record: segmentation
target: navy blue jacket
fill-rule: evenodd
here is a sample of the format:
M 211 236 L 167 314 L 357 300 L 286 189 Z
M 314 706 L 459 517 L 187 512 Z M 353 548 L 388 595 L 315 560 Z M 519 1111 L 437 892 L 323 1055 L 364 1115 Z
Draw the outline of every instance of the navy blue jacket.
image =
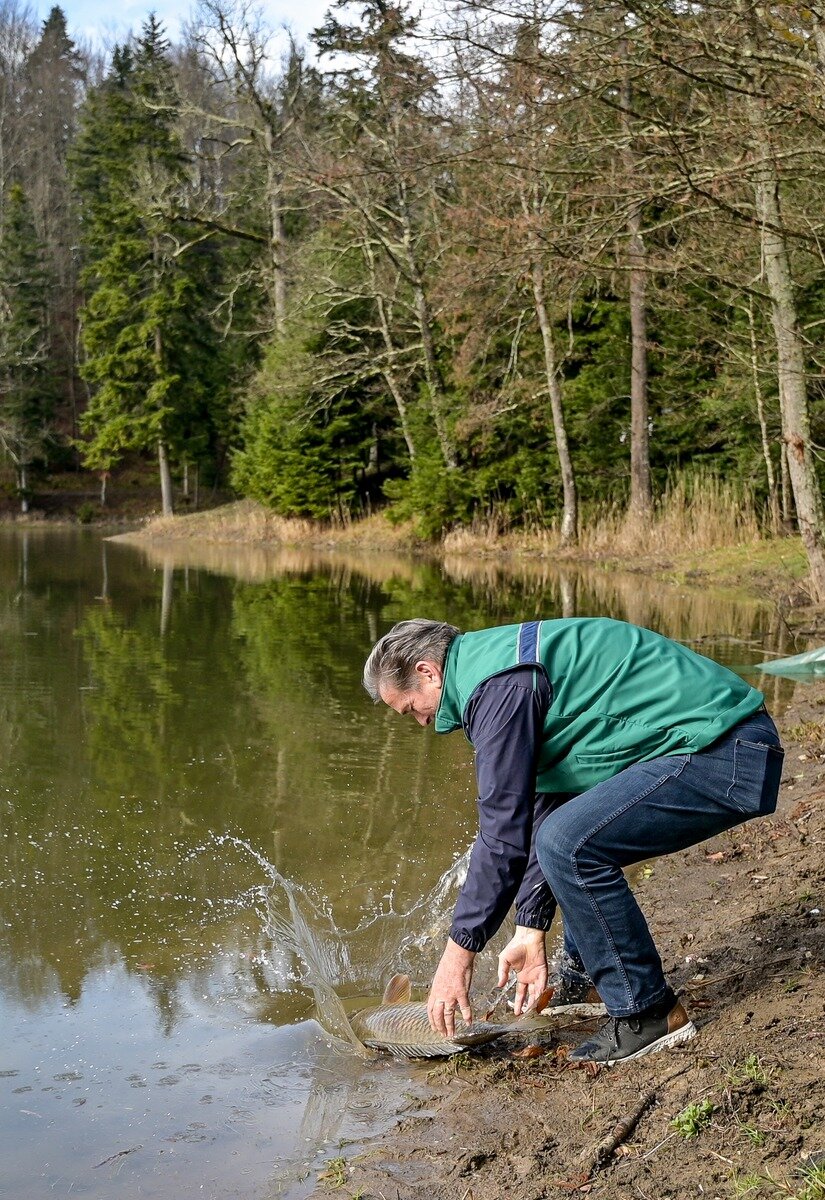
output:
M 551 688 L 545 677 L 531 666 L 519 666 L 497 675 L 478 687 L 464 715 L 464 730 L 474 749 L 478 796 L 479 832 L 471 853 L 468 874 L 455 908 L 450 937 L 464 948 L 479 952 L 499 928 L 515 900 L 517 924 L 544 930 L 550 928 L 556 904 L 535 856 L 535 835 L 545 817 L 567 797 L 535 793 L 536 761 L 541 741 L 544 719 L 551 700 Z

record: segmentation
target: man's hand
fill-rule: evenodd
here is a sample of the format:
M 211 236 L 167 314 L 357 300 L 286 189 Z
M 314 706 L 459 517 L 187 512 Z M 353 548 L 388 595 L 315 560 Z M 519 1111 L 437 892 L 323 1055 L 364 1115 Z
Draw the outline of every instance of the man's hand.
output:
M 427 1003 L 427 1011 L 431 1028 L 447 1037 L 455 1036 L 455 1013 L 457 1008 L 466 1022 L 472 1021 L 472 1013 L 469 1000 L 469 990 L 473 973 L 475 953 L 463 948 L 449 938 L 433 980 Z
M 518 974 L 513 1013 L 518 1016 L 535 1005 L 547 987 L 548 967 L 545 946 L 545 935 L 543 931 L 517 925 L 515 934 L 499 956 L 498 987 L 505 986 L 512 970 Z

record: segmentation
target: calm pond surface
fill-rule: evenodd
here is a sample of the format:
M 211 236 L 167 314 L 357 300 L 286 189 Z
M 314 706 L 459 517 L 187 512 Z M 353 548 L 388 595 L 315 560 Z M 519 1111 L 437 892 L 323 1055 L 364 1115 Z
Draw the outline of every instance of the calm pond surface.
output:
M 273 913 L 305 923 L 297 932 L 344 997 L 379 995 L 389 974 L 403 968 L 423 988 L 438 957 L 456 890 L 451 868 L 473 839 L 475 797 L 469 748 L 459 735 L 438 738 L 370 703 L 359 684 L 369 646 L 396 620 L 417 614 L 444 618 L 466 628 L 542 616 L 607 614 L 651 626 L 747 673 L 769 653 L 797 653 L 771 605 L 737 603 L 706 590 L 681 591 L 635 576 L 524 563 L 507 572 L 490 563 L 454 560 L 439 567 L 411 559 L 197 546 L 143 548 L 105 540 L 92 531 L 0 531 L 0 1195 L 29 1200 L 46 1196 L 269 1199 L 305 1197 L 328 1156 L 383 1129 L 422 1084 L 423 1069 L 382 1059 L 364 1062 L 320 1028 L 301 959 L 273 933 Z M 752 674 L 776 707 L 791 693 L 792 682 Z

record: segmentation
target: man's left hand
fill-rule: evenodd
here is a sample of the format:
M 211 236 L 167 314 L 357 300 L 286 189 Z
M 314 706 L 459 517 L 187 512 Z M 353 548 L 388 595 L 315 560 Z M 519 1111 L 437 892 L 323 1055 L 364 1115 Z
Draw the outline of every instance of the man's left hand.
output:
M 498 987 L 506 986 L 512 970 L 517 973 L 517 985 L 514 1004 L 514 1012 L 517 1017 L 535 1005 L 547 987 L 548 977 L 548 968 L 545 945 L 545 935 L 543 931 L 517 925 L 514 936 L 499 956 L 499 968 Z
M 475 953 L 465 949 L 449 939 L 435 974 L 428 997 L 427 1010 L 431 1028 L 447 1037 L 453 1037 L 455 1032 L 455 1014 L 457 1009 L 468 1023 L 472 1021 L 472 1013 L 469 998 L 469 990 L 473 973 Z

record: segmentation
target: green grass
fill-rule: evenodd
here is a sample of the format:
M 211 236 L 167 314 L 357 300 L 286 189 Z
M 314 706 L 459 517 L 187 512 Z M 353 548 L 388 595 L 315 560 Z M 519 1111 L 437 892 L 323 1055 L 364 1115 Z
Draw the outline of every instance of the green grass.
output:
M 323 1184 L 332 1191 L 343 1187 L 347 1179 L 348 1169 L 347 1161 L 343 1156 L 328 1160 L 324 1169 L 318 1176 L 318 1182 Z
M 758 1195 L 769 1195 L 782 1200 L 825 1200 L 825 1163 L 823 1164 L 802 1164 L 797 1173 L 797 1180 L 779 1181 L 768 1170 L 763 1174 L 757 1173 L 741 1174 L 734 1172 L 731 1178 L 733 1196 L 737 1198 Z
M 794 1194 L 793 1200 L 825 1200 L 825 1163 L 814 1165 L 805 1165 L 799 1170 L 804 1182 L 801 1189 Z
M 695 570 L 720 580 L 727 578 L 733 582 L 747 580 L 759 575 L 769 575 L 795 582 L 803 578 L 808 572 L 807 558 L 800 537 L 785 537 L 776 539 L 766 539 L 750 544 L 725 546 L 694 554 L 677 555 L 677 569 L 683 573 Z
M 670 1125 L 679 1135 L 687 1140 L 696 1136 L 710 1124 L 716 1107 L 710 1099 L 706 1099 L 700 1102 L 695 1102 L 688 1105 L 675 1117 L 671 1120 Z
M 754 1173 L 742 1175 L 734 1173 L 731 1182 L 734 1197 L 738 1198 L 756 1194 L 761 1190 L 764 1178 L 758 1174 Z
M 753 1145 L 758 1147 L 763 1145 L 765 1141 L 765 1134 L 756 1126 L 737 1119 L 737 1123 L 740 1130 L 751 1143 Z
M 727 1078 L 732 1085 L 736 1086 L 748 1082 L 763 1086 L 767 1085 L 769 1077 L 769 1071 L 765 1068 L 757 1054 L 751 1054 L 741 1063 L 734 1062 L 726 1072 Z

